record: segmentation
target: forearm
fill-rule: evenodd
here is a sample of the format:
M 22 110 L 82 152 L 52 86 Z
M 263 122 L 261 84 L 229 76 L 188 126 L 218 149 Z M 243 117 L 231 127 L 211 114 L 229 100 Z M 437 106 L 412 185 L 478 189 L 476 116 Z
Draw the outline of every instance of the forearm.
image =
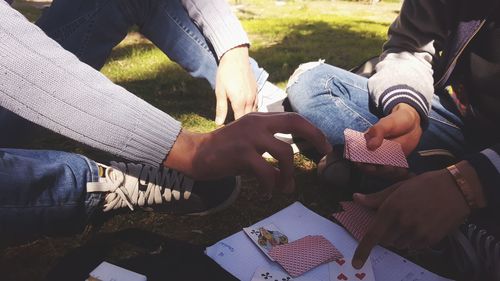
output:
M 436 55 L 435 44 L 443 41 L 445 37 L 445 27 L 441 21 L 442 5 L 441 1 L 424 0 L 420 1 L 412 0 L 405 0 L 400 15 L 390 27 L 388 40 L 384 46 L 384 51 L 381 57 L 381 61 L 376 67 L 376 74 L 369 79 L 368 86 L 373 100 L 385 115 L 391 112 L 393 107 L 399 103 L 407 103 L 416 109 L 420 116 L 424 127 L 427 123 L 427 117 L 434 92 L 432 63 Z
M 86 144 L 131 160 L 153 164 L 160 164 L 170 150 L 180 131 L 180 123 L 161 111 L 108 80 L 105 76 L 82 63 L 74 56 L 45 35 L 39 28 L 29 22 L 20 14 L 8 6 L 4 1 L 0 1 L 0 106 L 4 107 L 26 119 L 66 136 Z
M 235 47 L 243 45 L 249 45 L 249 40 L 239 21 L 232 11 L 228 3 L 224 0 L 182 0 L 182 3 L 186 9 L 189 15 L 202 31 L 203 33 L 213 45 L 219 59 L 229 50 Z

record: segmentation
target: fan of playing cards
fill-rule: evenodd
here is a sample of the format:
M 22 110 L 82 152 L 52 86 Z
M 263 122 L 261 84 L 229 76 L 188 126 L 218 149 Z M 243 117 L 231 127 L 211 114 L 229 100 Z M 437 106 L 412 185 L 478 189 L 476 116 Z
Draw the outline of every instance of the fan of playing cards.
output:
M 308 235 L 294 241 L 290 242 L 287 236 L 273 224 L 262 227 L 251 227 L 242 229 L 255 244 L 270 260 L 278 263 L 288 274 L 265 267 L 259 267 L 255 272 L 252 281 L 265 280 L 275 280 L 284 281 L 291 280 L 316 267 L 329 262 L 330 280 L 374 280 L 372 267 L 370 262 L 367 262 L 363 268 L 359 270 L 354 269 L 341 252 L 329 241 L 323 235 Z
M 380 147 L 373 151 L 367 149 L 367 142 L 363 133 L 350 129 L 345 129 L 344 134 L 345 138 L 344 155 L 345 158 L 354 162 L 366 163 L 383 165 L 399 167 L 408 168 L 408 164 L 400 143 L 393 141 L 384 139 Z

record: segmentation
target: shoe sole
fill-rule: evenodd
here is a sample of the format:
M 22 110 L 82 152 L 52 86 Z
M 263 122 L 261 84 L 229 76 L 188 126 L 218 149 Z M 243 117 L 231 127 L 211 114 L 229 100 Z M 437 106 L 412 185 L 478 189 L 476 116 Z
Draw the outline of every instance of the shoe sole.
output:
M 236 179 L 236 185 L 233 191 L 229 197 L 223 202 L 222 203 L 215 207 L 201 212 L 195 213 L 186 214 L 186 215 L 191 216 L 205 216 L 213 214 L 223 210 L 227 208 L 234 203 L 238 197 L 241 191 L 241 178 L 240 176 L 236 176 L 235 181 Z

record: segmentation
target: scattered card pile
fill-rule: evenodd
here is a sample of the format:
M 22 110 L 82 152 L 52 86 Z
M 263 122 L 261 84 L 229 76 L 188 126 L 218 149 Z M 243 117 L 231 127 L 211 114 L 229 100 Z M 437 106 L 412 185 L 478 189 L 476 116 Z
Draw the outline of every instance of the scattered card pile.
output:
M 382 145 L 377 149 L 373 151 L 368 150 L 366 140 L 363 133 L 350 129 L 345 129 L 344 134 L 345 138 L 344 155 L 345 158 L 354 162 L 366 163 L 383 165 L 399 167 L 408 168 L 408 163 L 402 149 L 401 144 L 390 140 L 383 140 Z
M 375 212 L 372 210 L 360 205 L 353 202 L 340 202 L 340 204 L 343 209 L 343 211 L 333 214 L 333 217 L 338 220 L 355 239 L 359 241 L 363 238 L 367 231 L 369 226 L 375 217 Z
M 299 276 L 308 271 L 322 264 L 338 259 L 343 258 L 343 255 L 326 239 L 320 235 L 315 235 L 313 236 L 309 235 L 288 244 L 280 245 L 272 248 L 269 254 L 276 261 L 293 277 Z
M 344 258 L 341 252 L 326 239 L 320 235 L 309 235 L 289 243 L 287 236 L 282 233 L 273 223 L 265 227 L 251 227 L 242 229 L 247 235 L 263 252 L 268 258 L 280 264 L 291 277 L 296 277 L 320 265 L 339 259 Z

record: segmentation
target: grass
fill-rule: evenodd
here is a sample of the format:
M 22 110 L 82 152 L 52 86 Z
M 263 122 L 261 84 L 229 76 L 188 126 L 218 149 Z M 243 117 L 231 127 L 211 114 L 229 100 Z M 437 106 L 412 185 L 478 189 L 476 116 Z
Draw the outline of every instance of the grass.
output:
M 270 73 L 270 79 L 282 88 L 299 63 L 322 59 L 328 63 L 348 69 L 379 53 L 389 24 L 397 15 L 401 4 L 383 2 L 376 5 L 369 5 L 356 2 L 326 1 L 289 1 L 283 6 L 276 6 L 274 1 L 264 0 L 248 0 L 234 6 L 252 41 L 251 55 Z M 250 177 L 243 177 L 243 192 L 235 204 L 227 210 L 210 217 L 177 217 L 153 213 L 137 212 L 114 216 L 104 224 L 100 232 L 111 232 L 130 227 L 135 227 L 159 233 L 166 236 L 200 245 L 209 245 L 283 208 L 297 200 L 324 216 L 329 216 L 337 207 L 337 202 L 348 195 L 321 189 L 318 185 L 314 163 L 301 156 L 296 156 L 296 192 L 289 195 L 276 194 L 270 202 L 258 201 L 259 191 L 256 181 Z M 131 31 L 125 40 L 116 47 L 102 71 L 108 77 L 181 121 L 186 128 L 199 132 L 206 132 L 215 129 L 214 121 L 215 96 L 207 82 L 192 78 L 137 32 Z M 29 244 L 3 249 L 0 256 L 0 274 L 2 280 L 40 280 L 59 258 L 84 242 L 82 235 L 60 238 L 42 238 Z M 110 159 L 109 155 L 97 152 L 66 139 L 47 132 L 46 137 L 37 143 L 37 147 L 62 149 L 88 155 L 98 160 Z M 40 11 L 22 2 L 15 6 L 34 22 Z M 123 253 L 119 253 L 111 259 L 123 258 Z

